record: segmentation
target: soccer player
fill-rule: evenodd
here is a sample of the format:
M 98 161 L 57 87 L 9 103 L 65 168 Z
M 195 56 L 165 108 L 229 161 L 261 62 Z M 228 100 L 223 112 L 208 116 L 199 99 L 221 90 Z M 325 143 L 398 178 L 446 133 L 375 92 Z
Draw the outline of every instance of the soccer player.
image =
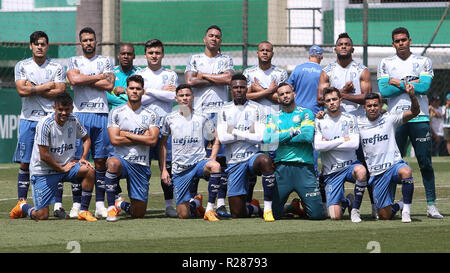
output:
M 16 219 L 24 216 L 28 216 L 32 219 L 39 220 L 46 220 L 49 216 L 49 205 L 55 203 L 57 188 L 59 182 L 69 182 L 81 184 L 82 192 L 80 213 L 77 216 L 79 220 L 94 221 L 98 221 L 88 210 L 94 185 L 94 178 L 95 174 L 94 169 L 86 159 L 91 143 L 90 139 L 85 129 L 76 116 L 72 115 L 73 105 L 73 101 L 69 94 L 65 93 L 60 93 L 55 97 L 54 108 L 54 113 L 41 119 L 36 127 L 36 132 L 30 167 L 34 206 L 27 204 L 25 200 L 20 201 L 11 212 L 10 217 Z M 76 139 L 79 138 L 83 141 L 83 152 L 80 160 L 75 160 Z
M 295 94 L 292 86 L 287 83 L 281 83 L 277 90 L 278 100 L 282 108 L 277 113 L 269 115 L 267 119 L 267 123 L 263 139 L 264 143 L 278 143 L 275 161 L 276 168 L 275 173 L 276 184 L 273 191 L 273 214 L 275 219 L 279 219 L 283 216 L 284 210 L 284 206 L 290 194 L 294 191 L 297 193 L 304 203 L 306 208 L 306 214 L 309 219 L 324 219 L 322 201 L 313 165 L 313 148 L 312 144 L 314 132 L 314 116 L 312 111 L 295 105 Z
M 402 27 L 392 30 L 392 44 L 396 51 L 396 55 L 382 59 L 378 65 L 377 77 L 379 89 L 382 96 L 388 99 L 388 112 L 393 113 L 402 112 L 411 108 L 411 103 L 405 90 L 404 79 L 407 79 L 414 86 L 420 106 L 420 114 L 409 122 L 397 128 L 396 135 L 396 141 L 403 157 L 406 153 L 407 139 L 409 138 L 414 148 L 415 153 L 420 169 L 425 190 L 427 205 L 427 216 L 438 219 L 444 218 L 439 212 L 436 206 L 436 202 L 435 179 L 431 156 L 431 137 L 429 121 L 428 99 L 427 95 L 434 75 L 431 60 L 427 57 L 415 55 L 410 50 L 411 41 L 408 30 Z
M 104 218 L 108 215 L 104 205 L 105 191 L 105 185 L 104 178 L 106 170 L 106 160 L 108 156 L 110 143 L 107 128 L 108 111 L 107 92 L 114 88 L 115 77 L 112 65 L 109 57 L 96 54 L 96 48 L 97 42 L 94 30 L 90 26 L 80 30 L 79 35 L 80 44 L 82 49 L 82 55 L 69 58 L 68 65 L 67 77 L 70 83 L 73 87 L 74 95 L 74 113 L 79 119 L 86 129 L 92 141 L 91 152 L 95 168 L 95 187 L 96 207 L 95 216 Z M 74 202 L 70 215 L 72 217 L 78 214 L 79 207 L 79 203 Z M 77 143 L 76 158 L 81 157 L 81 143 Z
M 228 193 L 230 210 L 233 218 L 246 217 L 255 214 L 260 215 L 261 209 L 258 202 L 255 198 L 250 204 L 246 204 L 248 189 L 247 183 L 249 175 L 261 175 L 264 193 L 264 210 L 263 217 L 266 222 L 270 222 L 274 221 L 272 210 L 272 193 L 276 183 L 273 163 L 269 155 L 260 152 L 259 146 L 262 142 L 265 123 L 262 119 L 264 116 L 261 105 L 246 98 L 247 88 L 247 78 L 241 74 L 235 74 L 232 78 L 230 86 L 233 99 L 234 100 L 223 105 L 218 115 L 217 134 L 220 143 L 225 145 L 228 180 Z
M 144 85 L 145 93 L 142 99 L 142 104 L 153 108 L 157 113 L 160 116 L 161 122 L 172 110 L 173 103 L 175 99 L 175 91 L 178 84 L 178 76 L 175 72 L 162 66 L 162 61 L 164 57 L 164 47 L 162 42 L 157 39 L 153 39 L 146 42 L 145 47 L 145 56 L 147 60 L 147 67 L 135 73 L 144 77 Z M 165 206 L 165 215 L 169 217 L 178 217 L 174 207 L 173 194 L 173 185 L 168 185 L 161 180 L 161 186 L 164 192 Z M 156 146 L 150 149 L 151 159 L 159 160 L 159 150 L 161 135 L 160 135 Z M 166 165 L 170 174 L 171 162 L 171 146 L 169 142 L 168 149 L 168 153 Z
M 114 151 L 107 161 L 107 171 L 105 177 L 106 191 L 108 207 L 108 214 L 106 220 L 110 222 L 118 221 L 118 213 L 123 210 L 134 218 L 143 218 L 146 212 L 149 189 L 149 181 L 151 176 L 149 154 L 149 150 L 150 146 L 155 146 L 158 139 L 159 131 L 158 123 L 159 118 L 156 112 L 149 108 L 142 105 L 141 99 L 145 92 L 144 87 L 144 79 L 139 75 L 132 75 L 127 80 L 127 93 L 128 99 L 127 103 L 115 108 L 109 113 L 108 120 L 108 130 L 111 142 L 114 147 Z M 127 183 L 128 193 L 131 201 L 127 202 L 121 198 L 116 201 L 116 188 L 121 178 L 127 178 Z
M 444 139 L 446 142 L 446 146 L 448 154 L 450 154 L 450 93 L 446 95 L 446 100 L 445 109 L 443 126 L 444 134 Z
M 347 33 L 341 33 L 336 41 L 334 50 L 337 57 L 336 61 L 327 65 L 322 71 L 319 79 L 319 83 L 317 91 L 317 101 L 319 105 L 323 106 L 323 88 L 332 86 L 338 88 L 342 98 L 341 108 L 342 112 L 350 113 L 356 116 L 360 115 L 364 116 L 364 110 L 363 108 L 365 95 L 372 92 L 372 88 L 370 78 L 370 73 L 367 67 L 353 59 L 352 55 L 354 51 L 353 42 Z M 372 205 L 372 216 L 376 218 L 376 209 L 373 198 L 371 187 L 369 185 L 368 189 L 369 195 Z M 362 151 L 361 144 L 357 151 L 357 157 L 359 161 L 366 165 Z
M 113 90 L 107 93 L 108 106 L 109 110 L 125 103 L 126 103 L 127 99 L 126 92 L 125 93 L 126 85 L 126 79 L 130 76 L 135 74 L 140 68 L 132 64 L 135 58 L 135 54 L 134 47 L 131 43 L 125 43 L 120 46 L 118 55 L 119 65 L 114 67 L 115 81 Z
M 327 87 L 323 89 L 323 99 L 327 113 L 323 118 L 315 120 L 314 148 L 320 153 L 323 170 L 328 211 L 331 219 L 341 219 L 346 208 L 349 208 L 352 223 L 353 222 L 361 222 L 360 212 L 360 208 L 367 182 L 367 177 L 366 168 L 357 160 L 356 151 L 359 146 L 359 135 L 356 117 L 351 114 L 342 112 L 340 106 L 342 99 L 339 90 L 334 87 Z M 354 191 L 354 195 L 350 194 L 346 197 L 344 195 L 344 181 L 355 183 Z
M 213 122 L 209 119 L 209 115 L 197 112 L 193 108 L 193 102 L 194 98 L 192 90 L 189 85 L 183 84 L 177 87 L 176 92 L 176 100 L 179 106 L 174 111 L 167 116 L 161 131 L 162 136 L 160 150 L 160 158 L 161 180 L 168 185 L 173 183 L 174 188 L 177 212 L 180 219 L 184 219 L 197 216 L 200 216 L 209 221 L 218 221 L 217 214 L 214 210 L 215 201 L 220 186 L 222 173 L 220 164 L 212 158 L 206 158 L 206 153 L 204 145 L 204 139 L 213 139 L 215 130 Z M 190 187 L 195 177 L 200 178 L 208 179 L 208 202 L 206 212 L 202 206 L 202 196 L 198 195 L 191 199 Z M 165 165 L 167 153 L 167 147 L 169 136 L 171 136 L 172 148 L 172 178 Z
M 222 31 L 220 27 L 216 25 L 211 25 L 206 31 L 203 40 L 205 47 L 204 52 L 190 56 L 185 71 L 185 83 L 193 87 L 194 97 L 194 110 L 212 114 L 213 119 L 217 124 L 217 114 L 223 104 L 229 100 L 228 86 L 234 73 L 233 61 L 231 57 L 221 53 L 220 48 L 222 40 Z M 218 194 L 217 205 L 217 213 L 221 216 L 231 216 L 226 210 L 225 202 L 226 186 L 226 180 L 224 180 Z M 223 170 L 226 166 L 225 161 L 224 146 L 221 145 L 216 159 L 221 163 Z M 207 146 L 207 155 L 211 154 L 213 143 L 208 141 Z
M 410 213 L 410 207 L 412 202 L 414 187 L 414 182 L 411 168 L 402 159 L 395 137 L 395 128 L 403 124 L 416 117 L 420 112 L 420 107 L 414 91 L 414 86 L 405 80 L 404 86 L 411 101 L 411 108 L 402 112 L 390 113 L 381 114 L 382 100 L 379 94 L 374 93 L 366 95 L 365 104 L 366 116 L 360 116 L 357 121 L 360 134 L 360 139 L 370 175 L 369 183 L 373 188 L 374 198 L 378 212 L 379 218 L 383 220 L 392 219 L 397 211 L 402 210 L 402 222 L 411 222 Z M 403 200 L 393 205 L 396 184 L 402 184 L 402 190 Z
M 15 82 L 18 93 L 21 98 L 22 104 L 19 127 L 19 134 L 18 141 L 13 161 L 21 164 L 20 165 L 18 176 L 18 202 L 27 200 L 28 191 L 30 183 L 30 175 L 29 168 L 35 133 L 37 124 L 40 119 L 49 115 L 53 112 L 54 98 L 57 95 L 65 91 L 66 86 L 65 81 L 65 71 L 62 65 L 47 57 L 47 53 L 49 49 L 49 40 L 47 34 L 42 31 L 35 31 L 30 36 L 30 40 L 29 47 L 32 53 L 32 57 L 18 62 L 15 67 Z M 54 209 L 55 216 L 65 218 L 66 214 L 60 202 Z

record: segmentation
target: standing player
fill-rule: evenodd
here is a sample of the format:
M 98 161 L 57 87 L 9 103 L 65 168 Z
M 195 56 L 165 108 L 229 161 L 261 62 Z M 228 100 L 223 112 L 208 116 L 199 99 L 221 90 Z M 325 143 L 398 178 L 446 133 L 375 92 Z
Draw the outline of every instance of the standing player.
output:
M 275 176 L 277 182 L 273 194 L 273 212 L 275 219 L 279 219 L 283 216 L 284 206 L 290 194 L 295 190 L 306 206 L 306 215 L 311 219 L 323 219 L 324 217 L 320 193 L 313 165 L 313 148 L 312 144 L 314 132 L 314 116 L 311 110 L 296 106 L 295 101 L 295 94 L 292 86 L 287 83 L 281 83 L 277 90 L 278 99 L 282 109 L 276 113 L 268 116 L 266 128 L 264 132 L 264 143 L 278 143 L 279 146 L 276 153 L 275 163 L 276 167 Z
M 145 93 L 142 99 L 142 104 L 153 108 L 157 113 L 162 121 L 168 113 L 172 112 L 172 108 L 175 97 L 175 91 L 178 84 L 178 76 L 175 72 L 162 66 L 162 61 L 164 57 L 164 47 L 162 42 L 157 39 L 146 41 L 145 48 L 145 56 L 147 60 L 147 67 L 135 73 L 142 76 L 144 80 L 144 85 Z M 173 204 L 173 185 L 168 185 L 161 180 L 161 186 L 164 192 L 165 206 L 165 215 L 171 217 L 177 217 L 177 214 Z M 150 150 L 151 154 L 151 159 L 155 159 L 159 161 L 159 149 L 161 136 L 160 134 L 157 145 Z M 166 164 L 170 174 L 171 160 L 171 145 L 169 145 L 167 160 Z
M 418 100 L 414 92 L 414 86 L 405 80 L 404 85 L 411 102 L 410 109 L 400 112 L 396 112 L 381 114 L 382 100 L 379 94 L 374 93 L 366 95 L 365 104 L 366 116 L 362 116 L 358 117 L 358 126 L 362 146 L 367 165 L 371 176 L 369 182 L 373 188 L 373 195 L 378 212 L 379 218 L 383 220 L 390 219 L 394 216 L 397 211 L 402 210 L 402 222 L 411 223 L 410 212 L 410 208 L 412 201 L 414 189 L 414 184 L 411 168 L 403 161 L 395 139 L 395 128 L 408 121 L 416 117 L 420 112 L 420 108 Z M 396 184 L 402 184 L 402 190 L 403 200 L 393 205 Z
M 335 52 L 337 57 L 336 61 L 327 65 L 323 70 L 319 79 L 319 85 L 317 91 L 317 100 L 319 105 L 323 105 L 323 88 L 332 86 L 338 88 L 342 98 L 341 108 L 342 112 L 350 113 L 356 116 L 364 115 L 364 108 L 359 105 L 364 105 L 364 99 L 365 95 L 372 92 L 370 77 L 370 73 L 367 67 L 362 64 L 355 61 L 352 56 L 354 50 L 352 41 L 347 33 L 341 33 L 336 41 L 335 48 Z M 372 216 L 377 218 L 376 210 L 372 194 L 372 190 L 369 185 L 368 189 L 370 198 L 372 205 Z M 361 144 L 357 151 L 357 156 L 359 161 L 366 165 L 363 154 Z
M 210 158 L 206 158 L 206 153 L 204 145 L 204 139 L 212 140 L 215 131 L 213 122 L 209 119 L 209 115 L 196 112 L 193 108 L 193 93 L 189 85 L 183 84 L 177 87 L 176 92 L 176 99 L 178 103 L 178 109 L 169 114 L 166 118 L 161 131 L 162 136 L 160 150 L 160 158 L 161 180 L 165 183 L 174 185 L 177 212 L 179 218 L 184 219 L 197 215 L 209 221 L 218 221 L 217 215 L 213 210 L 216 198 L 221 181 L 222 174 L 220 164 L 216 161 Z M 209 195 L 206 211 L 202 207 L 202 199 L 201 194 L 191 199 L 190 190 L 191 183 L 197 178 L 203 178 L 209 180 L 208 191 Z M 172 148 L 172 178 L 166 167 L 167 147 L 169 136 L 171 136 Z
M 127 93 L 128 99 L 127 103 L 113 109 L 110 113 L 108 119 L 108 130 L 111 142 L 114 147 L 114 151 L 107 161 L 107 171 L 105 177 L 106 190 L 107 194 L 108 212 L 107 221 L 114 222 L 118 220 L 117 214 L 122 210 L 134 218 L 143 218 L 146 211 L 148 198 L 149 182 L 151 176 L 149 154 L 149 150 L 150 146 L 155 146 L 158 139 L 159 131 L 158 123 L 159 118 L 156 112 L 142 105 L 141 100 L 144 93 L 144 79 L 139 75 L 132 75 L 127 80 Z M 128 192 L 131 202 L 126 202 L 121 198 L 116 201 L 116 188 L 121 178 L 127 178 Z
M 243 75 L 247 78 L 247 85 L 248 89 L 247 94 L 247 99 L 255 101 L 262 105 L 265 111 L 264 114 L 266 117 L 270 114 L 277 112 L 279 109 L 279 105 L 276 92 L 277 86 L 281 83 L 286 82 L 288 75 L 286 70 L 272 64 L 272 59 L 274 54 L 273 50 L 273 46 L 269 41 L 264 41 L 259 43 L 257 51 L 258 65 L 248 68 L 243 71 Z M 253 198 L 253 192 L 256 182 L 256 176 L 251 176 L 249 179 L 249 187 L 247 201 L 249 204 Z M 261 150 L 268 151 L 273 160 L 275 155 L 274 155 L 278 146 L 276 142 L 274 145 L 261 144 Z M 265 116 L 262 120 L 266 120 Z
M 126 92 L 125 93 L 126 85 L 126 81 L 128 77 L 134 75 L 140 68 L 132 64 L 135 57 L 135 53 L 133 45 L 129 43 L 125 43 L 120 46 L 118 56 L 119 65 L 114 67 L 115 80 L 114 87 L 112 91 L 107 93 L 108 106 L 109 110 L 125 103 L 126 103 L 127 99 Z
M 20 164 L 17 187 L 18 191 L 18 198 L 19 202 L 27 200 L 28 191 L 30 183 L 30 178 L 29 167 L 37 123 L 42 118 L 47 116 L 53 112 L 53 100 L 55 96 L 65 91 L 66 86 L 65 81 L 65 71 L 63 67 L 46 56 L 49 49 L 49 42 L 47 34 L 41 31 L 35 31 L 30 36 L 30 40 L 29 47 L 32 53 L 32 57 L 17 63 L 15 67 L 15 82 L 18 93 L 21 98 L 22 105 L 19 128 L 19 136 L 16 150 L 14 156 L 13 161 Z M 61 206 L 56 206 L 54 214 L 59 217 L 64 218 L 66 214 Z
M 367 182 L 367 177 L 366 168 L 357 159 L 355 151 L 359 148 L 359 135 L 356 118 L 355 116 L 341 111 L 340 104 L 342 100 L 338 89 L 334 87 L 328 87 L 323 90 L 323 99 L 327 113 L 322 119 L 316 119 L 315 124 L 314 147 L 320 153 L 323 170 L 328 211 L 331 219 L 341 219 L 344 211 L 348 206 L 352 222 L 361 222 L 360 213 L 360 208 Z M 355 183 L 354 192 L 354 196 L 350 194 L 345 199 L 344 194 L 344 181 Z
M 228 87 L 234 72 L 233 61 L 231 57 L 220 52 L 220 47 L 222 40 L 222 30 L 217 25 L 211 25 L 207 29 L 203 38 L 205 46 L 204 53 L 196 54 L 190 56 L 186 67 L 185 76 L 185 82 L 189 85 L 193 87 L 194 97 L 194 110 L 212 115 L 214 121 L 217 122 L 216 116 L 224 102 L 229 101 Z M 217 211 L 220 216 L 229 216 L 225 206 L 226 182 L 225 180 L 219 191 L 217 203 Z M 224 148 L 222 144 L 216 159 L 221 163 L 223 170 L 225 167 L 225 161 Z M 208 141 L 207 146 L 207 154 L 211 154 L 213 143 Z
M 411 40 L 407 29 L 401 27 L 392 30 L 392 44 L 396 51 L 396 55 L 382 59 L 378 66 L 377 76 L 379 89 L 382 96 L 388 99 L 388 111 L 392 113 L 402 112 L 411 108 L 411 103 L 405 90 L 404 79 L 408 79 L 415 88 L 420 106 L 420 114 L 409 122 L 397 128 L 396 135 L 396 141 L 399 146 L 400 151 L 403 157 L 406 151 L 407 139 L 409 138 L 414 148 L 415 154 L 421 171 L 427 202 L 427 215 L 432 218 L 441 219 L 444 217 L 439 213 L 435 203 L 436 198 L 435 185 L 435 179 L 431 156 L 431 137 L 429 121 L 428 99 L 427 95 L 434 75 L 431 61 L 428 57 L 420 56 L 411 53 L 410 48 Z
M 94 30 L 90 26 L 80 30 L 79 35 L 80 42 L 83 52 L 81 56 L 76 56 L 69 58 L 68 65 L 67 77 L 70 83 L 73 87 L 74 95 L 74 112 L 86 129 L 92 141 L 91 153 L 95 166 L 95 173 L 96 217 L 106 217 L 107 213 L 104 205 L 105 191 L 105 185 L 104 178 L 106 170 L 106 162 L 109 152 L 108 146 L 110 145 L 107 129 L 108 107 L 106 91 L 113 90 L 115 78 L 111 62 L 108 57 L 96 54 L 96 48 L 97 42 Z M 74 202 L 70 215 L 72 217 L 78 214 L 79 203 Z M 81 156 L 81 145 L 80 141 L 77 145 L 76 158 Z
M 35 207 L 27 204 L 25 200 L 19 202 L 11 212 L 10 217 L 16 219 L 26 215 L 35 220 L 46 220 L 49 216 L 49 206 L 55 202 L 56 195 L 59 182 L 69 181 L 81 184 L 82 191 L 81 204 L 81 209 L 78 215 L 78 220 L 97 221 L 88 210 L 94 185 L 94 169 L 86 159 L 90 146 L 91 141 L 85 129 L 77 118 L 71 114 L 73 109 L 73 101 L 69 94 L 65 93 L 60 93 L 55 98 L 54 109 L 55 113 L 41 119 L 36 127 L 36 132 L 30 167 L 31 175 L 31 182 L 33 186 L 33 199 Z M 83 142 L 83 153 L 79 161 L 75 159 L 76 138 L 80 138 Z
M 229 204 L 232 217 L 245 217 L 254 214 L 260 215 L 259 202 L 255 199 L 252 203 L 246 206 L 247 195 L 248 191 L 248 177 L 251 175 L 261 175 L 264 193 L 264 212 L 263 216 L 265 221 L 270 222 L 274 221 L 272 210 L 272 193 L 276 183 L 275 179 L 273 163 L 270 157 L 266 154 L 259 152 L 259 145 L 262 141 L 264 132 L 263 109 L 258 103 L 247 100 L 246 96 L 247 90 L 247 78 L 241 74 L 237 74 L 232 77 L 230 86 L 232 93 L 233 101 L 227 103 L 222 107 L 218 117 L 217 134 L 220 141 L 225 146 L 228 180 L 228 188 Z

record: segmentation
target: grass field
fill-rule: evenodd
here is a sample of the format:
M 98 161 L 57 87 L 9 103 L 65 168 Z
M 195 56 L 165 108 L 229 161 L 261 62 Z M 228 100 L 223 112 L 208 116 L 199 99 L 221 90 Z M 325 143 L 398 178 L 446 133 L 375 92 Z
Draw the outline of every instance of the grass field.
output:
M 361 208 L 363 223 L 352 223 L 346 212 L 344 220 L 338 221 L 325 220 L 321 221 L 312 221 L 301 219 L 288 219 L 267 223 L 258 218 L 224 220 L 212 223 L 199 219 L 180 220 L 165 218 L 164 213 L 164 202 L 157 168 L 153 164 L 148 210 L 144 219 L 133 219 L 122 216 L 117 223 L 109 223 L 103 220 L 93 223 L 83 222 L 76 220 L 58 220 L 52 217 L 47 221 L 33 221 L 28 218 L 18 219 L 9 219 L 9 211 L 16 203 L 17 190 L 16 180 L 18 164 L 0 164 L 0 253 L 29 252 L 68 253 L 74 250 L 69 242 L 75 241 L 81 253 L 108 253 L 112 252 L 129 253 L 296 253 L 304 252 L 325 253 L 368 253 L 374 250 L 369 242 L 375 241 L 379 248 L 375 249 L 383 253 L 407 253 L 450 252 L 450 157 L 434 157 L 433 162 L 435 170 L 438 207 L 444 216 L 443 220 L 426 218 L 426 204 L 423 185 L 415 158 L 406 158 L 412 167 L 416 183 L 412 208 L 412 223 L 407 224 L 401 223 L 400 216 L 391 221 L 381 221 L 372 219 L 370 213 L 370 204 L 367 192 Z M 69 183 L 65 183 L 64 208 L 70 210 L 72 200 Z M 207 197 L 207 183 L 202 180 L 198 190 Z M 255 197 L 262 201 L 261 185 L 258 181 Z M 352 184 L 346 184 L 346 192 L 353 192 Z M 399 186 L 396 197 L 401 197 Z M 90 209 L 95 207 L 93 197 Z M 289 200 L 297 196 L 293 193 Z

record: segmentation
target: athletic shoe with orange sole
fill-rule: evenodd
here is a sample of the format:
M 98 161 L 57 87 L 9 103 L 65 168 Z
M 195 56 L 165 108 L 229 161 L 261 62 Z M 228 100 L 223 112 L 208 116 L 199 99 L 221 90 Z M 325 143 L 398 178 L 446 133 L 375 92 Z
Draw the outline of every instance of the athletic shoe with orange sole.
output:
M 199 194 L 195 196 L 194 199 L 199 200 L 200 204 L 196 209 L 196 213 L 197 217 L 204 217 L 205 211 L 204 207 L 202 205 L 202 198 L 203 198 L 201 194 Z
M 110 209 L 108 209 L 108 214 L 106 220 L 106 221 L 110 222 L 114 222 L 118 221 L 118 213 L 121 212 L 114 207 Z
M 208 210 L 210 211 L 205 212 L 203 219 L 206 220 L 210 221 L 211 222 L 215 222 L 220 220 L 217 217 L 217 213 L 216 213 L 212 210 Z
M 19 200 L 16 205 L 10 212 L 10 218 L 12 219 L 16 219 L 24 217 L 23 212 L 21 208 L 21 205 L 26 203 L 26 201 L 24 200 Z
M 97 218 L 94 217 L 91 212 L 87 211 L 83 211 L 78 214 L 78 219 L 80 220 L 84 220 L 89 222 L 93 222 L 97 221 Z

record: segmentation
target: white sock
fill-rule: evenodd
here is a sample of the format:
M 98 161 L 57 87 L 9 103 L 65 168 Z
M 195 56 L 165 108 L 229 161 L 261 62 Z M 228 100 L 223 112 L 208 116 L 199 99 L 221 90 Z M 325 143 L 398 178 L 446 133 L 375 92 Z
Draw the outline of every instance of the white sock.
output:
M 55 211 L 61 208 L 62 207 L 62 203 L 60 202 L 56 202 L 54 205 L 54 211 Z
M 173 199 L 169 199 L 171 200 L 165 200 L 165 206 L 166 208 L 171 206 L 172 208 L 173 206 Z
M 214 203 L 212 203 L 208 202 L 207 205 L 205 212 L 206 211 L 213 210 L 214 208 Z
M 81 203 L 73 203 L 72 208 L 79 209 L 80 209 L 81 205 Z
M 217 207 L 225 206 L 225 198 L 218 198 L 217 201 Z
M 403 204 L 403 212 L 407 212 L 410 213 L 410 208 L 411 204 Z
M 264 212 L 272 210 L 272 201 L 264 201 Z
M 105 201 L 97 201 L 96 203 L 96 207 L 97 209 L 104 208 L 105 207 L 104 202 Z

